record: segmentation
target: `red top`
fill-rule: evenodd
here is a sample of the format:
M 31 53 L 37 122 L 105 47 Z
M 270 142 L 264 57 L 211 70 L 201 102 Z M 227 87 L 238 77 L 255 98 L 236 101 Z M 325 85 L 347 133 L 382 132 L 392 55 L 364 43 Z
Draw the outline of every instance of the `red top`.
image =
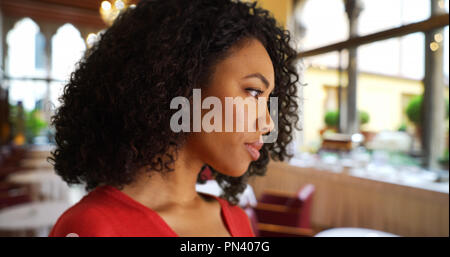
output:
M 117 237 L 121 236 L 138 237 L 176 237 L 178 236 L 161 217 L 156 212 L 133 199 L 119 190 L 111 186 L 100 186 L 95 189 L 85 196 L 76 204 L 64 212 L 59 218 L 49 235 L 51 237 L 77 236 L 86 237 Z M 221 216 L 231 236 L 236 237 L 247 237 L 254 236 L 249 219 L 245 212 L 238 206 L 232 206 L 224 199 L 214 196 L 219 202 L 221 206 Z

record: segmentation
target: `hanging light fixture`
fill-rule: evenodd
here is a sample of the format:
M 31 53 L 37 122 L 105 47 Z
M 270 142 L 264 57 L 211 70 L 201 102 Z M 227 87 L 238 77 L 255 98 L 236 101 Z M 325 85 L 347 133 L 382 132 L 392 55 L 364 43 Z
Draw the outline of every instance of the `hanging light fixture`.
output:
M 103 20 L 108 26 L 112 25 L 114 21 L 120 13 L 129 7 L 134 7 L 135 5 L 134 4 L 130 4 L 131 0 L 114 0 L 110 1 L 104 0 L 106 1 L 101 2 L 100 9 L 100 13 Z

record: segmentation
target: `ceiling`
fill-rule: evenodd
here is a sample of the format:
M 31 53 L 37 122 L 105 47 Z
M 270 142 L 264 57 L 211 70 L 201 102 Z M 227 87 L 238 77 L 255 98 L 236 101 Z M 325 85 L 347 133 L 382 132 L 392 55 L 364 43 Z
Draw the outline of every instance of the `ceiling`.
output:
M 0 0 L 0 7 L 3 15 L 9 17 L 29 17 L 37 21 L 43 21 L 59 23 L 64 23 L 68 22 L 79 25 L 98 28 L 103 28 L 105 25 L 100 17 L 99 10 L 102 0 Z M 129 4 L 138 2 L 138 0 L 129 0 Z

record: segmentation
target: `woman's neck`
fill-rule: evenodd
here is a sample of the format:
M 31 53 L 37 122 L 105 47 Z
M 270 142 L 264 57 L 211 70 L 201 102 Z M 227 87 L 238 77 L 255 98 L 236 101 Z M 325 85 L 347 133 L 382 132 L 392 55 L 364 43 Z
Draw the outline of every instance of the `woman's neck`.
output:
M 124 186 L 121 191 L 146 206 L 154 210 L 181 207 L 181 208 L 196 207 L 203 200 L 196 191 L 196 183 L 198 175 L 203 165 L 200 159 L 195 156 L 185 148 L 178 149 L 178 157 L 174 164 L 174 170 L 164 173 L 151 171 L 146 173 L 145 168 L 141 168 L 134 183 Z

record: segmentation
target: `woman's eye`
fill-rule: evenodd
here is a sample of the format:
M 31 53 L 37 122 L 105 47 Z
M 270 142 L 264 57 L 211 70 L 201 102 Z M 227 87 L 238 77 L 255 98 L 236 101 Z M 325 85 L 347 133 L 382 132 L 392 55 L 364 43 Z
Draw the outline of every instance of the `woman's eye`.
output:
M 261 90 L 252 88 L 247 88 L 246 90 L 248 91 L 251 96 L 256 97 L 262 94 L 263 92 Z

